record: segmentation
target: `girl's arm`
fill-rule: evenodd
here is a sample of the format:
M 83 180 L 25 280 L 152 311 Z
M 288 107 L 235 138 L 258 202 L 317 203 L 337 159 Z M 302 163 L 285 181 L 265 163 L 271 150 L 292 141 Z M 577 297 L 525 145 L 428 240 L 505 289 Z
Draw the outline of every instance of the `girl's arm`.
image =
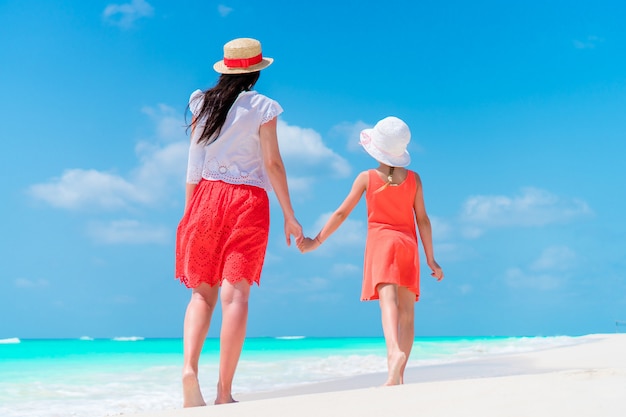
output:
M 313 250 L 320 246 L 328 237 L 338 229 L 358 203 L 367 187 L 368 181 L 368 172 L 364 171 L 359 174 L 353 183 L 351 190 L 348 195 L 340 206 L 330 217 L 322 229 L 314 239 L 306 238 L 298 245 L 299 250 L 303 253 Z
M 444 277 L 442 269 L 435 260 L 433 251 L 432 234 L 431 224 L 428 216 L 426 212 L 423 194 L 422 183 L 419 175 L 415 172 L 417 186 L 417 190 L 414 203 L 414 211 L 421 241 L 425 252 L 427 263 L 432 271 L 431 275 L 440 281 Z
M 294 211 L 291 204 L 287 181 L 285 168 L 280 154 L 276 129 L 277 125 L 277 118 L 274 118 L 261 126 L 259 132 L 261 149 L 265 168 L 283 213 L 284 221 L 284 229 L 287 245 L 291 245 L 291 234 L 296 238 L 296 243 L 300 242 L 303 237 L 301 226 L 295 217 Z

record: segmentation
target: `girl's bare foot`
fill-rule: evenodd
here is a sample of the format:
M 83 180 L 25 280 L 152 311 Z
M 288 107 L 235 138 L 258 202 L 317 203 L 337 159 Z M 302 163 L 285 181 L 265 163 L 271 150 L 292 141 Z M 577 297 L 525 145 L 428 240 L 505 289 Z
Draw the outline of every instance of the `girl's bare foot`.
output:
M 230 392 L 226 392 L 220 388 L 220 383 L 218 382 L 216 399 L 214 403 L 215 405 L 232 403 L 236 403 L 237 401 L 233 399 L 232 395 Z
M 384 386 L 398 385 L 402 382 L 402 378 L 401 373 L 402 367 L 406 359 L 406 354 L 399 350 L 389 355 L 388 360 L 388 378 Z
M 232 403 L 236 403 L 239 401 L 237 401 L 232 398 L 232 396 L 229 396 L 224 399 L 216 398 L 215 402 L 214 403 L 215 405 Z
M 197 376 L 194 372 L 190 371 L 184 373 L 182 378 L 183 392 L 183 408 L 192 407 L 205 406 L 206 404 L 202 396 Z

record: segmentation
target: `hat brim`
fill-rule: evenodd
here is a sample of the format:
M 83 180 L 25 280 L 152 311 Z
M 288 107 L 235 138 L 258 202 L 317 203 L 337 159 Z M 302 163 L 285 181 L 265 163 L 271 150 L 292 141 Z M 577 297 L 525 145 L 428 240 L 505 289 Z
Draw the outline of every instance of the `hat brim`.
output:
M 264 57 L 260 63 L 244 68 L 230 68 L 226 66 L 222 60 L 215 63 L 213 67 L 216 72 L 223 74 L 239 74 L 255 72 L 259 71 L 270 66 L 273 62 L 273 58 Z
M 384 153 L 373 144 L 371 140 L 364 138 L 368 136 L 370 137 L 374 134 L 374 129 L 364 129 L 360 134 L 360 145 L 364 148 L 366 152 L 376 160 L 386 165 L 396 167 L 405 167 L 409 165 L 411 160 L 409 153 L 406 150 L 401 156 L 395 156 Z

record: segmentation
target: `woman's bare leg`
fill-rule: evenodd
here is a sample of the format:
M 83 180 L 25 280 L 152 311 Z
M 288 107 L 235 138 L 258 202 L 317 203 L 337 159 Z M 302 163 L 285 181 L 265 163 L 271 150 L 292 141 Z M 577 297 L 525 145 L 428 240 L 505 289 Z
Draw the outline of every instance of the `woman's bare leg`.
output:
M 183 407 L 189 407 L 202 406 L 206 405 L 201 392 L 198 380 L 198 367 L 201 351 L 209 329 L 212 315 L 215 308 L 219 288 L 216 284 L 213 288 L 204 282 L 196 288 L 192 290 L 191 298 L 187 307 L 184 323 L 184 359 L 182 380 L 183 390 Z
M 377 288 L 379 296 L 379 303 L 381 311 L 381 317 L 383 329 L 387 350 L 388 372 L 388 378 L 384 385 L 398 385 L 401 381 L 401 369 L 406 359 L 406 355 L 401 349 L 399 345 L 398 330 L 399 313 L 398 308 L 398 286 L 394 284 L 379 284 Z
M 414 341 L 414 316 L 415 294 L 407 289 L 406 287 L 398 287 L 398 309 L 399 313 L 398 324 L 399 346 L 405 355 L 405 359 L 400 370 L 400 384 L 404 384 L 404 371 L 410 355 Z
M 246 280 L 242 280 L 234 284 L 224 280 L 222 284 L 221 296 L 222 314 L 222 323 L 220 339 L 220 356 L 219 379 L 217 389 L 217 393 L 215 404 L 219 404 L 235 402 L 232 396 L 232 384 L 237 365 L 239 360 L 245 338 L 248 314 L 248 301 L 250 290 L 250 285 Z

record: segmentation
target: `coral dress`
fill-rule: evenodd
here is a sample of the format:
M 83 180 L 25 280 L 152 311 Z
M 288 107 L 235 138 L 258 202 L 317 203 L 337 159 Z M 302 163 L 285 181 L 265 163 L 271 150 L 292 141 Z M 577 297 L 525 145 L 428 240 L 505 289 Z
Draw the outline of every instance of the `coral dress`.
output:
M 376 170 L 369 170 L 369 181 L 366 193 L 366 198 L 368 217 L 368 227 L 364 261 L 364 272 L 361 301 L 374 300 L 379 298 L 376 286 L 382 283 L 390 283 L 405 287 L 415 294 L 416 302 L 419 297 L 419 257 L 415 223 L 414 204 L 416 192 L 416 178 L 415 173 L 409 170 L 406 179 L 400 184 L 396 186 L 389 186 L 378 192 L 386 183 L 380 177 Z

